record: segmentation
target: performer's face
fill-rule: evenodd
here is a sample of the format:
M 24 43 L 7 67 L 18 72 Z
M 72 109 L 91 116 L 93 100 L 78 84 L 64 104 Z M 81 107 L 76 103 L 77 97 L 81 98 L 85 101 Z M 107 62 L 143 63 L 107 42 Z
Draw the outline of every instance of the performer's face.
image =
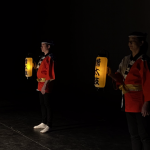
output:
M 129 40 L 128 45 L 131 51 L 135 51 L 140 50 L 140 47 L 143 43 L 139 41 L 140 40 L 136 37 L 129 37 Z
M 42 52 L 45 52 L 49 50 L 50 46 L 51 45 L 47 45 L 46 43 L 41 43 L 41 48 Z

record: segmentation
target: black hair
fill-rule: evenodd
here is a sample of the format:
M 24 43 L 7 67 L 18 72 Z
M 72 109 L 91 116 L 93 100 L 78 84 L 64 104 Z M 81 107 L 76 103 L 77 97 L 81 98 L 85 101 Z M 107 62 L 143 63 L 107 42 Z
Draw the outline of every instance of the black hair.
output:
M 141 53 L 146 54 L 148 49 L 148 44 L 146 40 L 147 34 L 148 33 L 136 32 L 131 32 L 133 33 L 129 34 L 129 36 L 133 35 L 138 36 L 140 37 L 137 37 L 140 42 L 144 41 L 143 45 L 140 47 L 140 52 L 143 52 Z
M 50 44 L 46 43 L 46 47 L 48 47 L 49 44 L 50 46 L 51 49 L 51 45 Z

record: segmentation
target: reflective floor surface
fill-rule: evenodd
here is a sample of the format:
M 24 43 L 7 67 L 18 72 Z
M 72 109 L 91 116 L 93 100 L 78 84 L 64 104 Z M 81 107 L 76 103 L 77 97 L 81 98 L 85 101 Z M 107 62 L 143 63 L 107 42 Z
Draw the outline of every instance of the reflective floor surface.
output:
M 10 105 L 6 107 L 1 105 L 0 114 L 0 150 L 131 150 L 130 137 L 128 132 L 125 114 L 121 112 L 118 115 L 118 112 L 106 113 L 100 113 L 92 111 L 84 111 L 73 109 L 75 110 L 67 109 L 55 109 L 53 116 L 53 126 L 50 132 L 44 134 L 40 133 L 40 129 L 33 129 L 33 125 L 34 126 L 38 124 L 41 123 L 41 116 L 40 109 L 36 106 L 32 106 L 32 109 L 26 109 L 27 105 L 19 109 L 15 106 L 10 104 Z

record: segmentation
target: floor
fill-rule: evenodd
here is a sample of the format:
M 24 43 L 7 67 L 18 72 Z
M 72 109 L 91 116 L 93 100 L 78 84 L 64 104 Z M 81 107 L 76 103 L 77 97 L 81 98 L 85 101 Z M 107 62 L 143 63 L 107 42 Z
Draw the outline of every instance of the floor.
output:
M 15 103 L 11 103 L 1 102 L 0 117 L 0 150 L 131 150 L 130 139 L 127 127 L 125 115 L 123 112 L 114 111 L 114 112 L 110 111 L 110 110 L 106 113 L 99 112 L 92 109 L 92 111 L 88 111 L 88 108 L 85 112 L 81 109 L 67 109 L 67 107 L 61 109 L 61 107 L 55 107 L 54 112 L 53 127 L 49 133 L 43 134 L 39 132 L 39 129 L 33 129 L 33 126 L 39 124 L 41 121 L 41 117 L 40 108 L 37 102 L 37 105 L 32 104 L 32 107 L 27 107 L 29 106 L 24 104 L 18 107 Z

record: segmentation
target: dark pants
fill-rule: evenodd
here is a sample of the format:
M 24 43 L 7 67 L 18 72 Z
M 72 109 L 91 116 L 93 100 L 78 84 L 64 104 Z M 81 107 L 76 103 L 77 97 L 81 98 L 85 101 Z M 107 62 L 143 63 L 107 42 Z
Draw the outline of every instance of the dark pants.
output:
M 141 113 L 126 113 L 127 120 L 128 124 L 129 132 L 131 137 L 132 149 L 133 150 L 150 150 L 150 116 L 143 117 Z
M 46 124 L 47 126 L 52 127 L 52 97 L 50 93 L 48 93 L 42 94 L 40 91 L 39 94 L 40 102 L 41 106 L 42 118 L 42 123 Z

